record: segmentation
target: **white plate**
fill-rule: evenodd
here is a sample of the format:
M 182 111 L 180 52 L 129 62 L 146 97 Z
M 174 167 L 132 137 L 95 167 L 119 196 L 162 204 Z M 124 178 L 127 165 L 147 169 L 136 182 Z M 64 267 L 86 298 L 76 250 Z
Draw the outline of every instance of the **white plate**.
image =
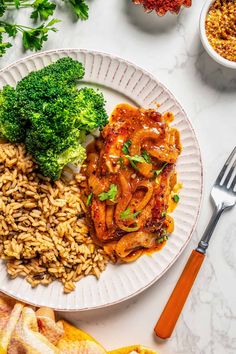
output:
M 173 124 L 180 130 L 183 147 L 183 151 L 178 161 L 177 168 L 180 180 L 183 184 L 183 188 L 180 193 L 180 202 L 174 213 L 175 223 L 175 230 L 167 244 L 161 251 L 149 256 L 145 255 L 133 263 L 121 265 L 110 265 L 98 281 L 92 275 L 83 279 L 77 284 L 75 291 L 67 295 L 63 293 L 62 285 L 56 281 L 46 287 L 41 285 L 33 289 L 23 278 L 17 278 L 13 280 L 8 277 L 4 264 L 1 261 L 0 276 L 0 290 L 20 300 L 39 306 L 49 306 L 58 310 L 84 310 L 97 308 L 121 302 L 139 293 L 144 290 L 160 278 L 176 260 L 187 244 L 190 239 L 196 224 L 199 212 L 202 192 L 202 167 L 200 151 L 196 137 L 191 124 L 182 108 L 171 93 L 155 78 L 150 74 L 137 66 L 119 58 L 106 54 L 84 50 L 56 50 L 37 54 L 16 62 L 0 72 L 0 87 L 6 84 L 14 85 L 23 77 L 33 70 L 39 69 L 64 56 L 69 56 L 82 62 L 85 67 L 85 76 L 83 83 L 88 83 L 101 88 L 107 101 L 107 109 L 109 114 L 117 103 L 127 102 L 147 108 L 153 106 L 153 102 L 161 103 L 160 112 L 170 111 L 175 114 L 175 120 Z

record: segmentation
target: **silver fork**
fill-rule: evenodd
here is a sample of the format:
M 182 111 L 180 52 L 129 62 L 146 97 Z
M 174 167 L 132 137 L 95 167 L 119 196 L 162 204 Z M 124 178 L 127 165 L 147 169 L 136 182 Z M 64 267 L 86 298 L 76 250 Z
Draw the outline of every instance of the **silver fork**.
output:
M 209 223 L 200 241 L 196 250 L 201 253 L 205 254 L 207 247 L 208 249 L 210 239 L 222 213 L 227 209 L 232 208 L 236 203 L 236 191 L 234 190 L 236 185 L 236 175 L 234 176 L 234 173 L 236 170 L 236 147 L 235 147 L 224 165 L 215 182 L 211 191 L 211 196 L 214 203 L 215 207 L 213 214 Z M 229 171 L 226 173 L 227 169 Z
M 214 203 L 214 211 L 209 223 L 195 251 L 193 250 L 183 271 L 166 305 L 156 325 L 154 330 L 157 336 L 164 339 L 169 338 L 171 335 L 188 296 L 205 257 L 206 249 L 208 248 L 211 237 L 220 217 L 225 210 L 230 209 L 236 204 L 236 147 L 235 147 L 223 167 L 216 180 L 211 192 L 211 196 Z

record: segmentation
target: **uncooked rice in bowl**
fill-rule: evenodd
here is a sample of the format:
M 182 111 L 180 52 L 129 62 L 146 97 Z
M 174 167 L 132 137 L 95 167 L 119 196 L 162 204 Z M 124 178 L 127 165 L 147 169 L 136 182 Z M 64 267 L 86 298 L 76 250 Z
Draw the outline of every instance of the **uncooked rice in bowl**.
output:
M 33 286 L 40 284 L 47 285 L 56 279 L 62 282 L 65 292 L 69 293 L 75 289 L 75 283 L 83 277 L 91 274 L 99 278 L 101 272 L 105 269 L 108 259 L 103 250 L 94 244 L 88 233 L 85 218 L 86 208 L 81 198 L 80 184 L 85 178 L 80 174 L 76 174 L 70 182 L 60 180 L 53 182 L 39 174 L 36 165 L 29 154 L 27 154 L 23 144 L 14 145 L 7 143 L 0 143 L 0 257 L 5 260 L 8 274 L 12 277 L 23 276 Z

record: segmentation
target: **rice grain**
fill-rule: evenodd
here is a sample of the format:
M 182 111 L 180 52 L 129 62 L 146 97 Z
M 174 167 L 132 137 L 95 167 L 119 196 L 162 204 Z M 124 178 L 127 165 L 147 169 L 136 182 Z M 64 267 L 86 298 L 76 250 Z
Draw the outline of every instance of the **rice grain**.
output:
M 29 154 L 27 154 L 23 144 L 0 143 L 0 257 L 5 261 L 8 274 L 13 278 L 23 275 L 33 288 L 39 284 L 47 285 L 56 279 L 63 283 L 65 294 L 75 290 L 75 283 L 87 275 L 93 275 L 99 278 L 100 274 L 106 267 L 108 258 L 104 251 L 92 242 L 84 217 L 86 211 L 86 207 L 81 199 L 81 182 L 85 179 L 81 174 L 77 174 L 70 182 L 66 182 L 61 179 L 52 183 L 47 177 L 43 177 L 38 171 L 36 165 Z

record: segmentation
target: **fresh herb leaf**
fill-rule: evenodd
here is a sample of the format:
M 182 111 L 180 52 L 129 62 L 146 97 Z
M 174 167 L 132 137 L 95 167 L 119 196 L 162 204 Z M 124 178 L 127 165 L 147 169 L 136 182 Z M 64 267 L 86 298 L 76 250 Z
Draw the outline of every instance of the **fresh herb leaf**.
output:
M 6 50 L 12 46 L 11 43 L 7 42 L 3 42 L 3 33 L 5 33 L 6 32 L 4 27 L 0 27 L 0 57 L 2 57 L 6 52 Z
M 5 30 L 0 29 L 0 32 L 5 32 L 10 37 L 15 37 L 18 32 L 21 32 L 23 36 L 22 40 L 24 48 L 32 50 L 37 50 L 41 49 L 43 44 L 48 38 L 48 32 L 57 30 L 51 26 L 55 23 L 60 21 L 55 19 L 51 24 L 46 24 L 44 23 L 37 27 L 29 27 L 19 24 L 10 23 L 7 21 L 0 21 L 0 27 L 5 28 Z M 35 20 L 39 19 L 46 20 L 53 14 L 56 7 L 59 6 L 56 1 L 46 0 L 0 0 L 0 18 L 5 15 L 8 20 L 7 16 L 12 9 L 30 8 L 32 9 L 31 18 L 35 19 Z M 88 19 L 88 14 L 89 8 L 86 0 L 63 0 L 70 4 L 77 17 L 83 20 Z M 12 46 L 10 42 L 3 42 L 3 35 L 0 38 L 0 57 L 6 53 L 6 49 Z
M 39 50 L 42 48 L 43 42 L 47 41 L 48 37 L 48 32 L 51 31 L 55 32 L 58 30 L 54 27 L 52 27 L 55 23 L 60 22 L 60 20 L 54 19 L 47 24 L 43 24 L 35 28 L 26 29 L 22 25 L 23 33 L 23 45 L 25 49 L 35 50 Z
M 6 50 L 12 46 L 12 44 L 8 42 L 0 42 L 0 57 L 2 57 L 6 52 Z
M 138 167 L 137 167 L 136 163 L 131 160 L 129 160 L 129 161 L 131 165 L 135 170 L 139 171 Z
M 145 162 L 144 158 L 142 156 L 138 155 L 131 156 L 129 155 L 125 155 L 125 156 L 129 161 L 131 165 L 134 169 L 138 171 L 139 170 L 137 166 L 136 167 L 136 163 L 140 162 L 141 163 Z
M 143 150 L 142 153 L 142 157 L 144 158 L 145 162 L 150 163 L 151 163 L 151 158 L 149 154 L 146 150 Z
M 132 143 L 131 140 L 129 140 L 125 142 L 122 148 L 122 152 L 127 155 L 129 155 L 129 147 L 130 147 Z
M 140 162 L 141 163 L 145 162 L 145 159 L 140 155 L 135 155 L 133 156 L 127 155 L 124 156 L 130 160 L 128 161 L 132 161 L 136 163 Z
M 85 0 L 69 0 L 69 1 L 72 6 L 74 12 L 77 16 L 79 18 L 82 20 L 87 20 L 89 15 L 88 13 L 89 11 L 89 7 L 86 3 Z
M 175 194 L 173 197 L 174 202 L 177 203 L 178 203 L 180 199 L 179 195 Z
M 123 166 L 124 168 L 124 159 L 121 157 L 118 158 L 118 162 L 122 168 Z
M 4 0 L 0 0 L 0 16 L 1 18 L 4 14 L 7 8 L 7 7 L 4 2 Z
M 6 34 L 7 33 L 9 37 L 15 37 L 18 31 L 17 27 L 15 26 L 17 25 L 7 23 L 4 26 Z
M 138 211 L 134 213 L 131 213 L 131 209 L 129 208 L 128 207 L 125 211 L 121 212 L 120 217 L 122 219 L 136 219 L 136 218 L 141 212 L 142 211 Z
M 162 217 L 165 217 L 167 215 L 167 211 L 163 211 L 161 214 Z
M 92 201 L 93 195 L 92 191 L 88 196 L 86 203 L 87 206 L 90 206 Z
M 164 169 L 168 164 L 169 163 L 164 163 L 164 164 L 159 170 L 155 170 L 153 171 L 155 176 L 156 177 L 157 177 L 162 173 Z
M 18 10 L 19 9 L 21 1 L 19 0 L 14 0 L 15 6 Z
M 56 7 L 56 4 L 53 3 L 47 0 L 35 0 L 32 5 L 31 5 L 34 10 L 31 15 L 31 19 L 32 18 L 37 20 L 39 18 L 43 20 L 47 20 L 53 14 Z
M 103 192 L 98 195 L 98 196 L 101 202 L 102 201 L 109 200 L 113 202 L 115 202 L 115 199 L 117 195 L 118 191 L 117 185 L 113 184 L 112 185 L 111 183 L 110 188 L 108 192 Z

